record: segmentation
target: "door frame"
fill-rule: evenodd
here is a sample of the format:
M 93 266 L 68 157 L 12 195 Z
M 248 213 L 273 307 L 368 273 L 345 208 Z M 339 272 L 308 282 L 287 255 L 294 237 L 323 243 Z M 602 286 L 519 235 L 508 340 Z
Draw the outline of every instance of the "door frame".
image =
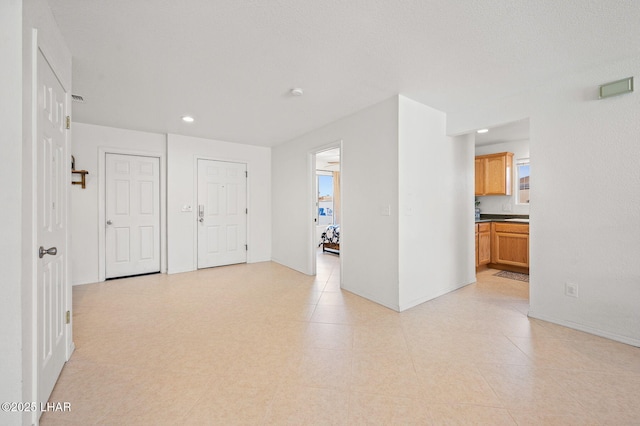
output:
M 342 285 L 343 279 L 343 262 L 344 260 L 342 246 L 344 242 L 342 230 L 344 222 L 344 203 L 341 201 L 344 199 L 343 156 L 343 140 L 341 139 L 330 143 L 316 147 L 308 153 L 307 157 L 308 161 L 308 174 L 309 174 L 307 194 L 309 194 L 309 198 L 308 207 L 309 205 L 308 217 L 310 217 L 310 232 L 309 237 L 311 242 L 308 246 L 308 262 L 310 274 L 315 276 L 317 273 L 317 249 L 318 243 L 316 234 L 317 230 L 317 224 L 315 220 L 317 214 L 316 197 L 317 186 L 316 171 L 316 154 L 328 150 L 338 148 L 340 152 L 340 195 L 341 199 L 340 203 L 341 209 L 340 225 L 341 229 L 340 242 L 341 246 L 339 258 L 340 262 L 340 282 Z
M 247 210 L 246 231 L 247 246 L 246 257 L 246 264 L 251 263 L 251 235 L 250 218 L 252 213 L 252 209 L 250 203 L 251 198 L 250 189 L 250 181 L 251 177 L 250 162 L 246 160 L 232 159 L 200 155 L 196 154 L 193 159 L 193 211 L 192 215 L 193 223 L 192 227 L 193 233 L 193 271 L 198 271 L 198 224 L 197 217 L 198 195 L 198 160 L 203 160 L 244 164 L 246 167 L 247 174 L 246 185 L 246 206 Z
M 36 256 L 38 244 L 38 220 L 37 216 L 38 208 L 38 162 L 37 155 L 38 133 L 38 53 L 40 51 L 58 79 L 66 94 L 65 99 L 65 115 L 72 117 L 71 106 L 72 81 L 71 76 L 71 57 L 66 54 L 64 46 L 41 36 L 37 28 L 32 28 L 30 44 L 30 74 L 31 84 L 29 120 L 30 144 L 30 186 L 31 196 L 29 201 L 31 209 L 30 226 L 30 249 L 26 252 L 31 253 L 30 269 L 31 277 L 30 312 L 31 322 L 30 351 L 31 375 L 30 379 L 31 393 L 31 401 L 37 402 L 39 397 L 38 322 L 38 257 Z M 69 255 L 70 239 L 69 217 L 70 209 L 70 183 L 64 193 L 66 210 L 64 219 L 65 225 L 65 243 L 67 252 L 65 258 L 65 280 L 64 311 L 72 311 L 72 292 Z M 73 321 L 71 320 L 66 326 L 65 349 L 65 362 L 69 360 L 75 348 L 73 340 Z M 38 424 L 41 413 L 37 410 L 33 410 L 30 415 L 25 412 L 22 419 L 30 418 L 32 424 Z M 71 128 L 65 134 L 65 156 L 70 155 Z M 72 182 L 70 162 L 66 177 L 67 181 Z M 26 357 L 22 359 L 26 362 Z
M 102 282 L 106 280 L 106 230 L 104 225 L 106 221 L 106 155 L 111 154 L 139 156 L 159 158 L 160 165 L 159 169 L 160 215 L 160 273 L 167 273 L 167 256 L 166 217 L 167 206 L 166 203 L 166 156 L 164 152 L 154 151 L 133 150 L 113 147 L 98 147 L 98 232 L 98 243 L 99 281 Z

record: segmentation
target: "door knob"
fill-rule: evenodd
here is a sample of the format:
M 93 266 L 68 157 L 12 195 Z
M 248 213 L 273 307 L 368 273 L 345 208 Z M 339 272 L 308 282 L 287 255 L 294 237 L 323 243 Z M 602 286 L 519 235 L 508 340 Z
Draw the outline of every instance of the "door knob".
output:
M 108 225 L 112 225 L 113 222 L 111 220 L 107 220 L 106 224 Z
M 200 217 L 199 220 L 199 222 L 202 222 L 200 223 L 204 222 L 204 218 L 202 217 Z
M 55 256 L 57 253 L 57 249 L 56 247 L 52 247 L 48 249 L 44 249 L 44 248 L 45 247 L 41 246 L 39 248 L 39 258 L 43 258 L 45 254 L 51 255 Z

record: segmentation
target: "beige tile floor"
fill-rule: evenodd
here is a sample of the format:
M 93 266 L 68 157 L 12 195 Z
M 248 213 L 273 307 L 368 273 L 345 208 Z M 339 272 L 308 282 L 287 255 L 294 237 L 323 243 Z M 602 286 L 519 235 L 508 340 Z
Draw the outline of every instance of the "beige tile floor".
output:
M 640 425 L 640 349 L 526 317 L 528 284 L 493 276 L 491 269 L 477 275 L 479 282 L 399 314 L 339 288 L 339 260 L 334 254 L 319 255 L 318 276 L 309 277 L 274 263 L 244 264 L 173 275 L 154 275 L 73 287 L 75 353 L 64 368 L 50 401 L 71 403 L 71 413 L 44 413 L 42 425 L 134 425 L 188 424 L 199 425 L 405 424 Z

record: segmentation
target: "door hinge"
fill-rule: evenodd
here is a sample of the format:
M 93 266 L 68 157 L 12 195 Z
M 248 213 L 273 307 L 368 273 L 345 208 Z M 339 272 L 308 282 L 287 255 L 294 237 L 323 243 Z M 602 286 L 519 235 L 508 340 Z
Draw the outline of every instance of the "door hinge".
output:
M 246 214 L 248 214 L 248 208 L 246 208 L 245 211 Z
M 245 250 L 248 251 L 248 246 L 249 245 L 245 244 Z
M 70 129 L 70 125 L 71 121 L 70 120 L 70 116 L 66 116 L 66 129 Z
M 245 171 L 245 177 L 249 178 L 248 177 L 248 171 Z
M 71 315 L 69 310 L 67 311 L 66 312 L 66 324 L 70 324 L 71 319 Z

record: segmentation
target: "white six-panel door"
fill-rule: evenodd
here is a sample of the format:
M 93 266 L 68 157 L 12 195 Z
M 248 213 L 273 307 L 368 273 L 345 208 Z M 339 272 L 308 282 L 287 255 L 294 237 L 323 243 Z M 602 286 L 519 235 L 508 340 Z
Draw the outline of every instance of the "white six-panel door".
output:
M 37 120 L 37 217 L 36 240 L 39 247 L 34 247 L 33 255 L 37 257 L 37 348 L 38 402 L 47 402 L 49 397 L 66 360 L 66 337 L 68 332 L 66 322 L 67 261 L 66 232 L 67 234 L 66 215 L 67 190 L 70 184 L 70 158 L 67 153 L 66 145 L 66 94 L 62 86 L 42 53 L 38 51 L 37 64 L 38 99 Z
M 247 183 L 246 164 L 199 159 L 197 163 L 198 182 L 198 205 L 196 217 L 198 221 L 198 268 L 203 268 L 247 262 L 247 210 L 246 189 Z
M 111 154 L 107 153 L 105 161 L 106 172 L 105 183 L 106 200 L 105 205 L 105 278 L 112 278 L 156 272 L 160 272 L 160 235 L 159 158 L 133 155 Z

